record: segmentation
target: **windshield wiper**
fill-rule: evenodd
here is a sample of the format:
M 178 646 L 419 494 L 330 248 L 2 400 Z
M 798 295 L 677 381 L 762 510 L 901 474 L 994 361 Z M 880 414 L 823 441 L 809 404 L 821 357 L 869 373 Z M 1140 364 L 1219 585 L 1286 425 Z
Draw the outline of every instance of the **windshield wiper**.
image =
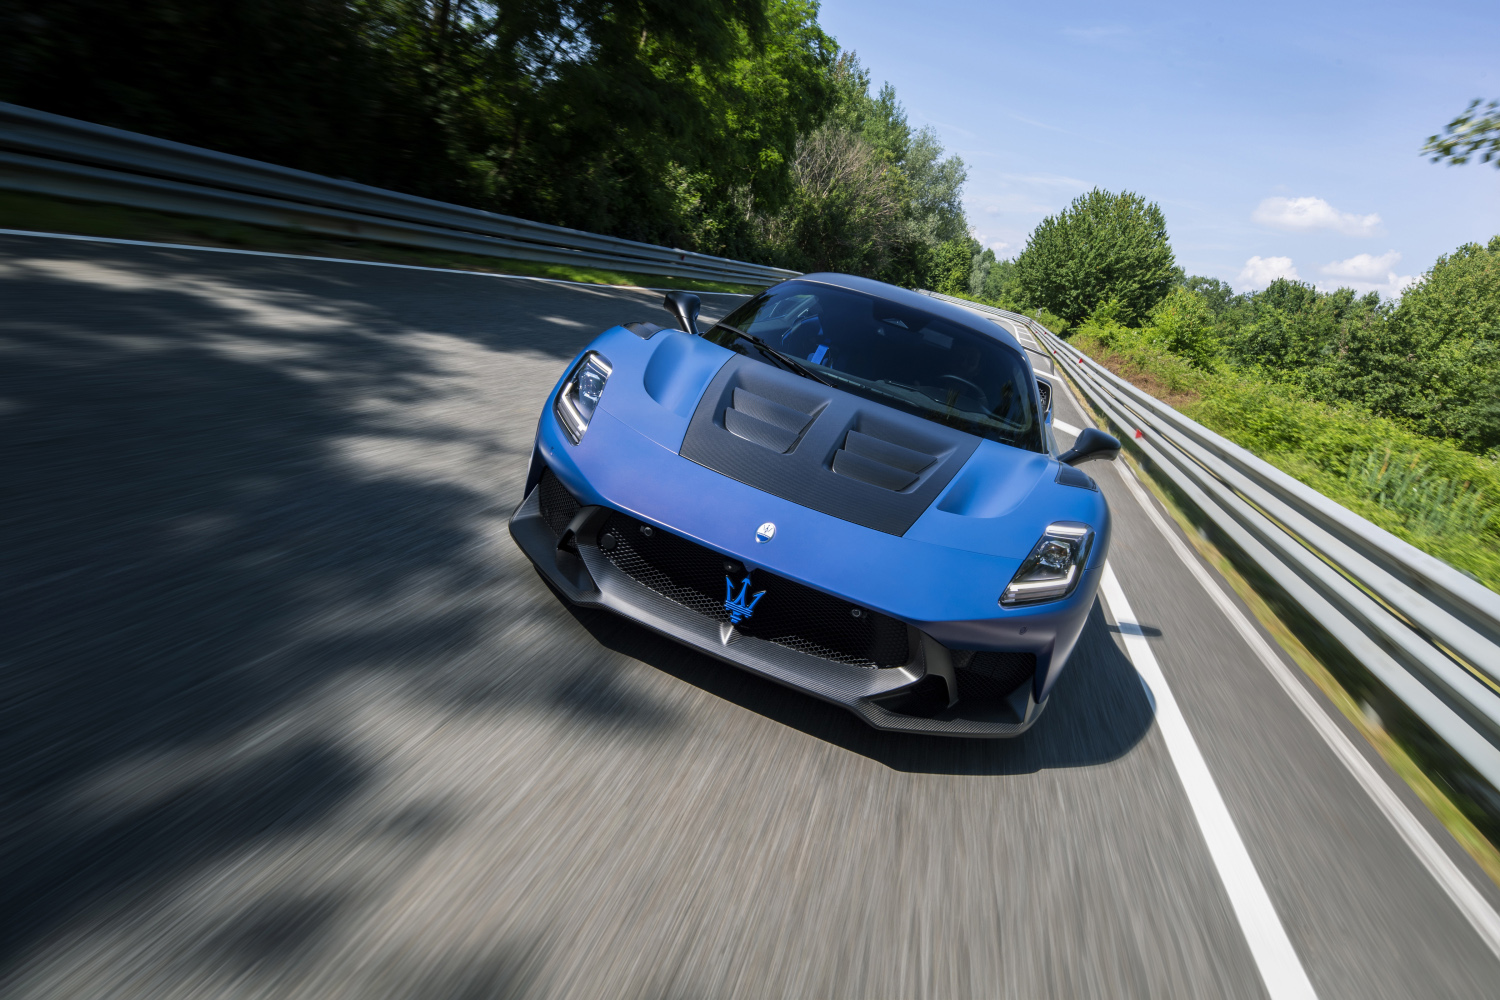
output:
M 718 325 L 751 344 L 768 360 L 782 368 L 830 387 L 839 387 L 834 384 L 799 360 L 779 352 L 762 339 L 752 334 L 722 323 Z

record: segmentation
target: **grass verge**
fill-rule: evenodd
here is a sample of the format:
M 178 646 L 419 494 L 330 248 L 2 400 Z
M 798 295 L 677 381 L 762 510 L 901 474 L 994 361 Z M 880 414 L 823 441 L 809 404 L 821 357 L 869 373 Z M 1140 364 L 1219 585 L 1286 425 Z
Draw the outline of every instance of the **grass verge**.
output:
M 1179 525 L 1194 548 L 1222 576 L 1276 642 L 1425 805 L 1494 883 L 1500 886 L 1500 803 L 1488 785 L 1388 692 L 1376 684 L 1370 674 L 1251 563 L 1190 501 L 1179 495 L 1170 482 L 1151 473 L 1151 461 L 1126 438 L 1122 455 L 1140 480 Z M 1097 426 L 1108 429 L 1108 422 L 1068 379 L 1073 398 Z M 1066 376 L 1066 365 L 1055 366 Z
M 1330 405 L 1301 397 L 1295 388 L 1235 369 L 1206 370 L 1164 350 L 1141 343 L 1106 343 L 1082 330 L 1069 342 L 1121 377 L 1387 531 L 1451 565 L 1493 590 L 1500 591 L 1500 461 L 1466 452 L 1449 442 L 1421 435 L 1400 424 L 1351 405 Z
M 672 277 L 406 247 L 358 239 L 333 237 L 314 233 L 17 192 L 0 192 L 0 228 L 273 252 L 521 276 L 550 278 L 594 284 L 753 294 L 765 286 Z

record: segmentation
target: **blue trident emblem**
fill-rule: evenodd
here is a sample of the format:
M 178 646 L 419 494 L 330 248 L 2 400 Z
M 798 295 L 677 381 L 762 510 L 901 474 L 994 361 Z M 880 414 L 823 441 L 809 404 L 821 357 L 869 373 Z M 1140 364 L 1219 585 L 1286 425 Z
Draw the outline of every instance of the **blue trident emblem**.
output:
M 765 592 L 764 590 L 755 593 L 747 603 L 746 597 L 750 581 L 749 575 L 744 578 L 738 596 L 734 595 L 731 579 L 726 575 L 726 598 L 724 604 L 725 609 L 729 612 L 731 624 L 736 624 L 752 615 L 756 605 Z

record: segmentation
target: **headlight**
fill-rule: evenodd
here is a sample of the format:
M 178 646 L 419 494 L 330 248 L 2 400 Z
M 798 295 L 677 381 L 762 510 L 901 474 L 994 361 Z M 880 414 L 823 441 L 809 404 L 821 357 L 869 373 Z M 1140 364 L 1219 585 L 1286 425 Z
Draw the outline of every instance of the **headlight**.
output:
M 1067 596 L 1076 586 L 1089 555 L 1093 534 L 1089 526 L 1076 522 L 1058 522 L 1049 526 L 1020 567 L 999 599 L 1001 606 L 1015 606 L 1057 600 Z
M 608 361 L 596 352 L 589 352 L 570 373 L 557 395 L 554 406 L 555 415 L 574 444 L 578 443 L 589 425 L 612 369 Z

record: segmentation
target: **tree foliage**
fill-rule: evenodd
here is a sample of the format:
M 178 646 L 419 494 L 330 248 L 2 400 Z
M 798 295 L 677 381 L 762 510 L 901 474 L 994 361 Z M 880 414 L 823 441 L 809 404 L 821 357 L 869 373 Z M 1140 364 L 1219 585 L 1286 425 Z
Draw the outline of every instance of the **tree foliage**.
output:
M 0 100 L 292 166 L 549 222 L 661 242 L 702 242 L 723 248 L 744 240 L 746 205 L 774 212 L 792 193 L 790 165 L 798 139 L 819 124 L 832 103 L 831 69 L 838 47 L 818 26 L 815 0 L 521 0 L 500 5 L 469 0 L 146 0 L 124 5 L 103 0 L 59 0 L 42 6 L 0 0 Z
M 1472 452 L 1500 454 L 1500 238 L 1483 245 L 1469 243 L 1442 257 L 1396 303 L 1385 303 L 1373 292 L 1362 295 L 1346 288 L 1325 292 L 1305 283 L 1280 278 L 1258 293 L 1234 295 L 1217 279 L 1185 276 L 1138 330 L 1102 321 L 1120 312 L 1111 304 L 1099 307 L 1081 329 L 1105 345 L 1137 343 L 1163 349 L 1203 369 L 1226 367 L 1271 380 L 1315 401 L 1351 404 L 1431 437 L 1447 439 Z
M 336 0 L 248 0 L 227 4 L 187 0 L 147 0 L 126 4 L 100 0 L 54 0 L 45 4 L 0 0 L 0 99 L 60 114 L 301 168 L 442 197 L 457 194 L 459 170 L 439 116 L 436 90 L 412 66 L 397 38 L 379 42 L 384 25 L 377 10 Z
M 946 156 L 931 129 L 913 129 L 892 87 L 885 85 L 872 97 L 870 76 L 852 52 L 839 57 L 830 77 L 835 96 L 825 123 L 799 140 L 792 172 L 792 192 L 783 210 L 757 214 L 765 252 L 778 263 L 801 270 L 835 270 L 861 274 L 911 286 L 937 285 L 940 268 L 953 266 L 940 260 L 943 246 L 961 240 L 968 253 L 967 223 L 960 200 L 967 171 L 958 156 Z
M 1452 164 L 1464 164 L 1478 153 L 1481 162 L 1493 162 L 1500 170 L 1500 101 L 1491 101 L 1483 107 L 1481 99 L 1474 99 L 1465 111 L 1447 124 L 1442 134 L 1430 136 L 1421 152 L 1431 155 L 1432 162 L 1446 161 Z
M 1209 298 L 1202 293 L 1184 285 L 1173 288 L 1150 312 L 1150 341 L 1202 368 L 1212 368 L 1220 352 L 1220 347 L 1215 329 L 1215 313 Z
M 1160 207 L 1129 191 L 1117 195 L 1097 188 L 1075 199 L 1065 211 L 1045 219 L 1036 227 L 1016 261 L 1015 278 L 1020 296 L 1033 305 L 1045 307 L 1073 324 L 1088 317 L 1099 304 L 1114 298 L 1120 302 L 1126 322 L 1142 320 L 1172 287 L 1175 263 Z
M 953 295 L 965 295 L 971 292 L 972 272 L 975 260 L 978 255 L 978 242 L 967 236 L 961 236 L 946 241 L 937 247 L 934 259 L 932 283 L 936 292 Z
M 960 198 L 966 172 L 961 159 L 946 155 L 932 130 L 913 128 L 890 85 L 872 95 L 870 74 L 820 28 L 816 0 L 519 0 L 502 4 L 472 0 L 199 0 L 59 0 L 43 5 L 0 0 L 0 100 L 267 161 L 570 227 L 804 269 L 844 270 L 908 284 L 931 284 L 940 246 L 968 235 Z
M 1500 239 L 1498 235 L 1485 246 L 1469 243 L 1440 258 L 1417 285 L 1407 290 L 1383 323 L 1372 323 L 1351 342 L 1317 387 L 1321 392 L 1361 402 L 1380 413 L 1403 419 L 1427 433 L 1454 439 L 1476 452 L 1500 449 Z

